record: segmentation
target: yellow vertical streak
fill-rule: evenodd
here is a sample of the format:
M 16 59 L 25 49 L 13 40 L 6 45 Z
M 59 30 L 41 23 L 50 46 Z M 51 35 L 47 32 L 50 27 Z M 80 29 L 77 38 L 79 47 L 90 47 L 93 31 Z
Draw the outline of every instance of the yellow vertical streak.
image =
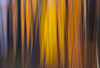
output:
M 53 24 L 54 22 L 53 22 L 53 17 L 52 14 L 54 14 L 54 12 L 55 10 L 53 10 L 53 7 L 55 7 L 52 3 L 54 2 L 49 2 L 49 0 L 48 0 L 48 9 L 47 10 L 48 10 L 48 15 L 49 15 L 49 22 L 48 23 L 49 23 L 49 48 L 50 48 L 50 66 L 52 67 L 53 64 Z M 52 7 L 52 5 L 54 6 Z M 52 0 L 51 0 L 52 1 Z M 52 10 L 53 10 L 53 11 Z
M 45 53 L 45 68 L 48 68 L 49 66 L 49 60 L 50 62 L 49 58 L 50 54 L 49 55 L 50 51 L 49 53 L 50 50 L 49 49 L 50 45 L 49 47 L 48 36 L 48 15 L 46 11 L 45 21 L 43 22 L 45 22 L 44 25 L 44 34 L 43 38 L 44 36 L 44 41 Z
M 44 50 L 45 52 L 45 68 L 51 67 L 52 68 L 54 65 L 55 67 L 56 68 L 57 66 L 56 67 L 58 59 L 57 57 L 58 55 L 57 52 L 57 33 L 56 33 L 57 31 L 57 27 L 56 22 L 57 24 L 56 19 L 56 0 L 51 0 L 53 1 L 48 0 L 47 3 L 47 10 L 45 6 L 46 4 L 45 0 L 43 2 L 43 3 L 41 15 L 40 30 L 39 37 L 40 35 L 39 39 L 40 37 L 40 51 L 41 49 L 40 58 L 40 65 L 44 66 L 43 65 L 44 60 L 43 62 L 44 58 Z
M 59 42 L 59 46 L 60 50 L 59 48 L 60 52 L 60 66 L 63 68 L 65 67 L 65 56 L 64 43 L 64 27 L 65 21 L 66 7 L 66 1 L 64 0 L 58 0 L 58 28 Z
M 52 1 L 48 0 L 48 4 L 49 18 L 49 42 L 50 46 L 49 44 L 50 48 L 50 67 L 57 67 L 58 56 L 57 58 L 58 55 L 57 50 L 57 24 L 56 26 L 57 22 L 56 19 L 57 21 L 56 14 L 56 0 L 50 0 Z M 53 10 L 53 11 L 52 12 L 52 10 Z
M 21 38 L 22 36 L 21 40 L 22 44 L 21 45 L 22 49 L 21 53 L 22 57 L 21 56 L 22 62 L 21 60 L 22 64 L 22 68 L 24 68 L 24 4 L 23 0 L 21 0 L 20 5 L 21 3 Z
M 58 59 L 57 55 L 58 57 L 57 48 L 57 24 L 56 26 L 57 22 L 57 18 L 56 15 L 57 17 L 56 12 L 56 0 L 48 0 L 48 5 L 49 19 L 49 31 L 48 29 L 49 33 L 49 39 L 48 37 L 49 41 L 50 53 L 50 67 L 54 67 L 57 68 Z
M 44 60 L 44 47 L 43 38 L 44 34 L 43 36 L 44 32 L 44 26 L 45 22 L 44 24 L 45 18 L 46 6 L 46 0 L 43 0 L 43 2 L 41 12 L 41 16 L 39 28 L 39 35 L 40 47 L 40 67 L 43 68 Z

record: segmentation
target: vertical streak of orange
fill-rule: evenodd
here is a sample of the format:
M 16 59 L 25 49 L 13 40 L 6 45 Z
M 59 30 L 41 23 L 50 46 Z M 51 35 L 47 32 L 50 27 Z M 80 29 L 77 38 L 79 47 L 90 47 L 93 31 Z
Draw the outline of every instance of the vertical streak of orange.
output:
M 76 59 L 76 67 L 78 68 L 82 68 L 82 61 L 81 52 L 81 48 L 80 39 L 81 41 L 80 34 L 81 28 L 80 27 L 82 22 L 81 19 L 81 0 L 73 0 L 73 10 L 74 24 L 74 37 L 75 35 L 74 39 L 75 43 L 74 42 L 75 46 L 76 56 L 75 55 Z
M 74 43 L 73 36 L 73 18 L 72 13 L 73 15 L 72 10 L 73 12 L 72 8 L 73 8 L 72 4 L 72 0 L 68 0 L 68 54 L 69 64 L 69 68 L 73 68 L 72 67 L 71 63 L 72 64 L 71 60 L 72 62 L 72 47 Z
M 23 0 L 19 0 L 22 2 L 20 2 L 21 8 L 21 38 L 22 36 L 21 40 L 21 44 L 22 50 L 21 48 L 22 51 L 21 52 L 22 58 L 21 56 L 22 61 L 21 59 L 22 68 L 24 68 L 24 1 Z
M 60 58 L 60 66 L 63 68 L 65 67 L 65 51 L 64 47 L 65 49 L 64 44 L 64 29 L 65 21 L 66 7 L 66 1 L 64 0 L 58 0 L 58 6 L 57 4 L 58 8 L 58 33 L 59 37 L 58 35 L 59 39 L 59 44 Z
M 30 35 L 30 31 L 31 19 L 31 0 L 26 0 L 26 33 L 27 45 L 26 43 L 27 47 L 27 54 L 26 52 L 27 56 L 26 59 L 27 63 L 26 61 L 27 65 L 26 63 L 27 67 L 29 67 L 29 63 L 30 65 L 29 60 L 30 62 L 29 57 L 29 49 L 30 51 L 29 47 L 29 43 Z

